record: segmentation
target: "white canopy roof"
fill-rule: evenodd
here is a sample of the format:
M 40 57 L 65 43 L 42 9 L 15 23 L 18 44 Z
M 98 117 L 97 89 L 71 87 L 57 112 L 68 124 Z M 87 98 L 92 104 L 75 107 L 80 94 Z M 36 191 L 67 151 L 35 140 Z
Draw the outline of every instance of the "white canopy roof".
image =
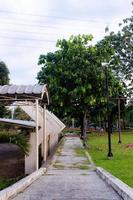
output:
M 49 103 L 49 100 L 48 93 L 46 85 L 41 85 L 37 84 L 37 85 L 7 85 L 0 86 L 0 100 L 3 99 L 8 100 L 13 99 L 18 100 L 20 99 L 23 100 L 21 99 L 25 100 L 23 99 L 30 100 L 38 99 L 40 100 L 44 103 Z
M 14 124 L 15 125 L 28 128 L 35 128 L 36 127 L 36 123 L 33 121 L 20 120 L 12 119 L 0 118 L 0 123 Z

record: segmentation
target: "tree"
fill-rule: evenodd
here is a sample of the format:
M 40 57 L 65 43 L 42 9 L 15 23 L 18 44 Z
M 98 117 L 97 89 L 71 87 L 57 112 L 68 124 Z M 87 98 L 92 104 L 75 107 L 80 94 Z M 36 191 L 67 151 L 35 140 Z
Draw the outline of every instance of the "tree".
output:
M 103 55 L 99 52 L 103 46 L 92 46 L 90 43 L 93 38 L 92 35 L 80 35 L 76 36 L 72 36 L 67 40 L 58 40 L 57 45 L 59 49 L 53 53 L 48 53 L 45 55 L 40 55 L 38 64 L 43 66 L 37 76 L 39 83 L 47 83 L 48 85 L 50 96 L 52 100 L 52 104 L 49 108 L 61 118 L 68 116 L 71 116 L 79 119 L 81 126 L 82 134 L 85 138 L 86 132 L 86 118 L 89 114 L 90 110 L 96 106 L 99 102 L 105 102 L 105 76 L 103 68 L 101 64 L 102 61 L 109 59 L 112 53 L 111 51 Z M 114 90 L 110 90 L 110 94 L 121 88 L 119 82 L 110 69 L 109 70 L 109 80 L 112 84 L 110 88 Z M 109 49 L 105 45 L 105 52 Z
M 133 103 L 131 102 L 130 104 L 129 102 L 126 108 L 125 114 L 126 124 L 129 126 L 133 126 Z
M 132 96 L 133 86 L 133 16 L 129 17 L 131 18 L 127 18 L 122 21 L 124 22 L 119 24 L 119 25 L 121 29 L 116 33 L 112 32 L 107 36 L 103 39 L 105 40 L 109 42 L 110 42 L 110 47 L 114 49 L 114 57 L 113 55 L 114 61 L 111 63 L 115 65 L 113 66 L 118 75 L 125 83 L 128 87 L 128 91 Z
M 1 61 L 0 64 L 0 85 L 2 85 L 9 84 L 9 71 L 5 63 Z
M 14 119 L 25 120 L 31 120 L 31 118 L 19 107 L 17 107 L 14 111 Z
M 9 83 L 9 71 L 5 63 L 1 61 L 0 64 L 0 85 L 10 84 Z M 8 114 L 6 113 L 8 112 L 6 108 L 1 104 L 0 105 L 0 117 L 3 117 Z

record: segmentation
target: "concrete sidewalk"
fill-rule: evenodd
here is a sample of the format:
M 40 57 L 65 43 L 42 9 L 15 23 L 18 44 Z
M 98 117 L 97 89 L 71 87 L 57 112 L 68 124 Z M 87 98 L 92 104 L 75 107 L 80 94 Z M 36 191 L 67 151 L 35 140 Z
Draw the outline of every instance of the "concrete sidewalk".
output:
M 94 167 L 91 165 L 86 157 L 77 155 L 76 151 L 78 151 L 82 146 L 80 139 L 77 137 L 66 137 L 63 143 L 58 150 L 54 157 L 52 165 L 50 165 L 45 175 L 41 177 L 21 193 L 16 196 L 13 200 L 80 200 L 119 200 L 121 199 L 115 191 L 102 180 L 99 177 L 94 170 Z

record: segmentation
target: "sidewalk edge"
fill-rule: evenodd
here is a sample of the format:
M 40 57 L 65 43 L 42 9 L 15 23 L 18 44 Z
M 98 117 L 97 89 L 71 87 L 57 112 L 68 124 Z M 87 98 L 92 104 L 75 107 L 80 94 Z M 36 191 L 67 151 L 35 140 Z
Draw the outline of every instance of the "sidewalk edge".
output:
M 6 200 L 17 195 L 18 193 L 22 191 L 30 185 L 36 180 L 40 177 L 46 172 L 46 168 L 40 168 L 40 169 L 36 171 L 24 178 L 20 180 L 14 184 L 8 187 L 7 188 L 0 191 L 0 200 Z
M 96 167 L 96 171 L 97 173 L 107 184 L 111 185 L 114 190 L 125 200 L 133 200 L 133 189 L 119 179 L 114 176 L 102 168 L 100 167 Z
M 91 164 L 94 169 L 96 168 L 95 164 L 92 159 L 90 155 L 86 149 L 84 149 L 86 157 L 87 157 Z

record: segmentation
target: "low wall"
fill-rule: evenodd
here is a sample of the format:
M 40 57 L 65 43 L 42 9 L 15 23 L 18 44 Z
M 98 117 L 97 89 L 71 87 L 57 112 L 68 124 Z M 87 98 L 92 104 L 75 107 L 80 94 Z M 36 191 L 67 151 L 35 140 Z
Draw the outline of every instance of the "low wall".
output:
M 0 178 L 15 178 L 24 174 L 24 155 L 18 146 L 13 144 L 3 143 L 5 144 L 0 144 Z

